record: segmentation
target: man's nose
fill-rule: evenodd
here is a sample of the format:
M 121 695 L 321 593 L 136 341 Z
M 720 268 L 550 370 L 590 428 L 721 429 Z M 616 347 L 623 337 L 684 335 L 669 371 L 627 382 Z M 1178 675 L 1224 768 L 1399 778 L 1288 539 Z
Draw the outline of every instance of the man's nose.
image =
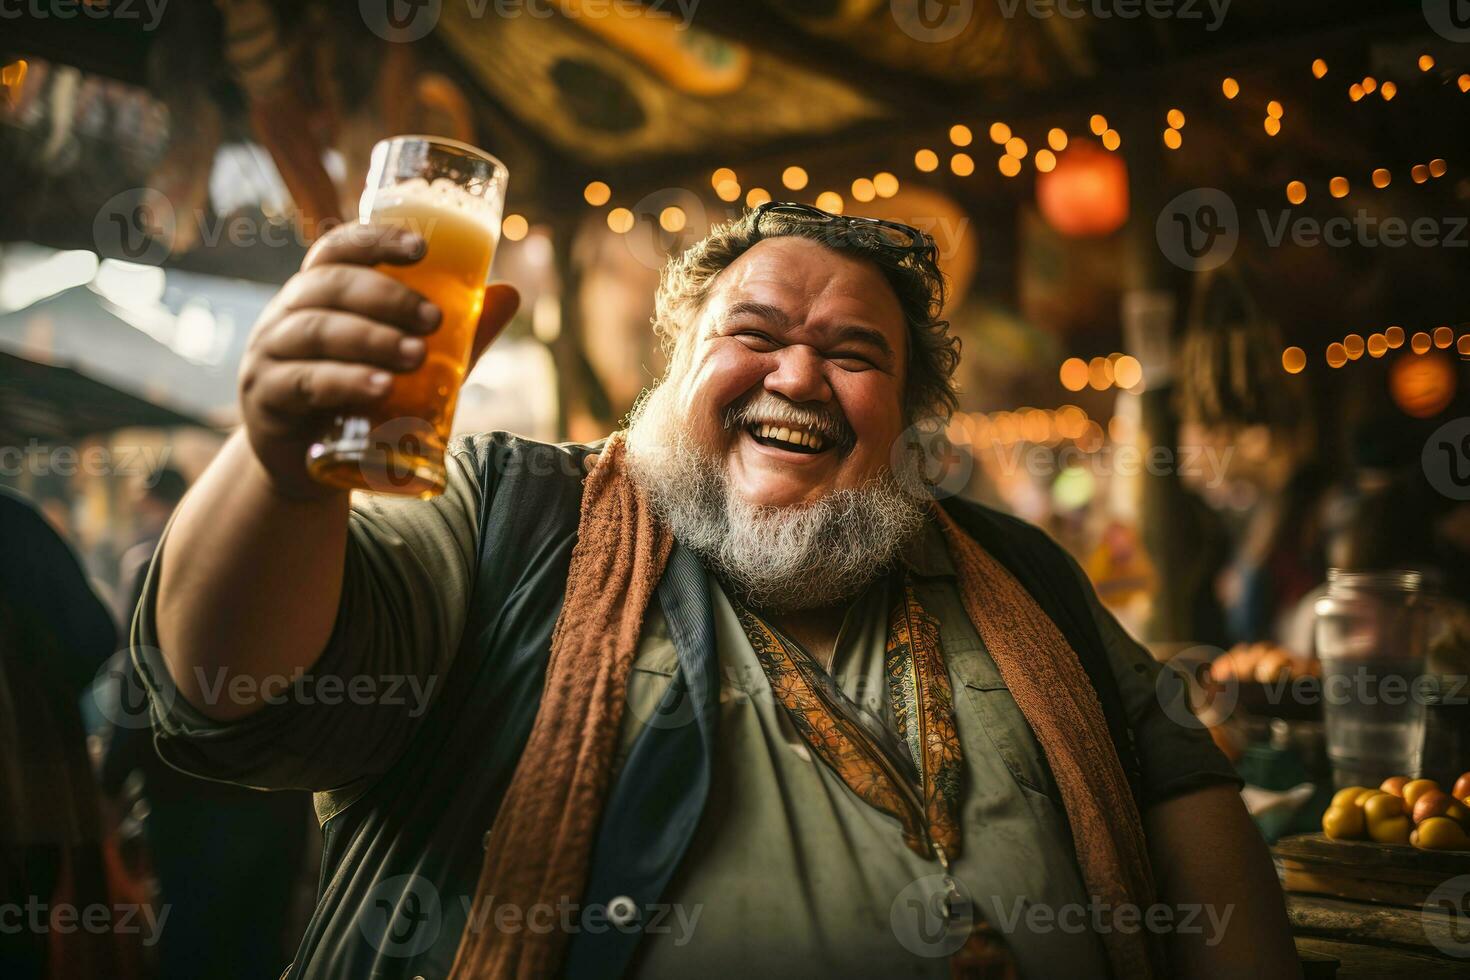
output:
M 777 362 L 776 367 L 764 378 L 764 388 L 793 402 L 826 402 L 832 398 L 832 391 L 824 373 L 825 360 L 814 348 L 804 345 L 788 345 L 772 353 Z

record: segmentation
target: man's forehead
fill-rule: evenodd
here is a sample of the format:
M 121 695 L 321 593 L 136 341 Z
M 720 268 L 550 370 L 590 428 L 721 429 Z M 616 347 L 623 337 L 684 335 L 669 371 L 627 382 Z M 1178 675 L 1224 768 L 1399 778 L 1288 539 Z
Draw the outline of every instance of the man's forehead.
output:
M 881 271 L 873 263 L 832 250 L 812 240 L 795 237 L 783 237 L 761 241 L 740 256 L 716 278 L 708 307 L 715 314 L 732 304 L 749 298 L 785 308 L 796 307 L 795 313 L 817 304 L 844 315 L 857 316 L 878 322 L 887 321 L 900 329 L 904 319 L 898 299 Z

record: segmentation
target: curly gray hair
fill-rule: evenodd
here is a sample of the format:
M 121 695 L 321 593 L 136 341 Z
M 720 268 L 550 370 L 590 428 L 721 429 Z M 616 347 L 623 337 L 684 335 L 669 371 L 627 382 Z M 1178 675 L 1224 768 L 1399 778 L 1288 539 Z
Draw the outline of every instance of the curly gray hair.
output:
M 895 293 L 905 318 L 910 350 L 904 392 L 904 412 L 908 423 L 929 415 L 945 419 L 957 408 L 954 376 L 960 357 L 960 340 L 949 333 L 949 321 L 942 319 L 947 284 L 933 258 L 913 252 L 905 253 L 876 243 L 866 236 L 852 234 L 840 224 L 826 225 L 783 219 L 779 213 L 766 213 L 757 226 L 756 213 L 752 211 L 733 221 L 713 227 L 708 235 L 664 267 L 656 297 L 653 327 L 671 358 L 671 371 L 690 329 L 708 299 L 716 276 L 762 239 L 792 235 L 811 239 L 842 253 L 859 257 L 877 266 Z

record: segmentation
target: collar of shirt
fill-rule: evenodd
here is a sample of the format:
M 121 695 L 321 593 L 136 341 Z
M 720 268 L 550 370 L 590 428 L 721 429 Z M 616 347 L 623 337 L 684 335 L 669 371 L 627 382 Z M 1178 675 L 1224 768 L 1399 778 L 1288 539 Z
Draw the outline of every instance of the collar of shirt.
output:
M 933 518 L 926 518 L 922 531 L 905 547 L 900 557 L 902 565 L 916 577 L 923 579 L 957 578 L 957 573 L 938 524 Z

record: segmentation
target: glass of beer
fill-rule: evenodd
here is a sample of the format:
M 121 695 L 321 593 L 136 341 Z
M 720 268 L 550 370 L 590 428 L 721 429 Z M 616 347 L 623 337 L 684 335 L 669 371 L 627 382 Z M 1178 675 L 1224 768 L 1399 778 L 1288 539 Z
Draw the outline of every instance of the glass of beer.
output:
M 424 362 L 412 372 L 396 375 L 388 394 L 367 414 L 337 416 L 321 440 L 309 447 L 307 470 L 317 481 L 337 487 L 427 498 L 443 492 L 446 480 L 444 459 L 459 390 L 467 371 L 493 255 L 498 244 L 508 173 L 498 160 L 474 147 L 448 139 L 410 135 L 383 140 L 375 145 L 359 211 L 360 222 L 406 227 L 426 239 L 425 257 L 409 265 L 378 265 L 377 269 L 415 290 L 437 306 L 443 315 L 438 329 L 427 336 Z

